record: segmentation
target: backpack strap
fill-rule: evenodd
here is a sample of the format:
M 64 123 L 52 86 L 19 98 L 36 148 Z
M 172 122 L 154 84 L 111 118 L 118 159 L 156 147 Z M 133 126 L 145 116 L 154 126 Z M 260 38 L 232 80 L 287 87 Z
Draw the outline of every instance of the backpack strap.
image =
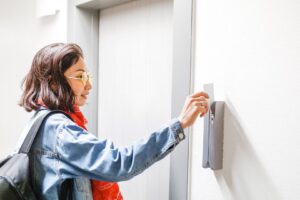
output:
M 33 142 L 42 124 L 50 115 L 59 113 L 63 114 L 68 117 L 68 118 L 72 120 L 65 112 L 59 110 L 55 110 L 51 111 L 50 110 L 42 109 L 47 111 L 36 119 L 35 120 L 28 133 L 21 147 L 18 152 L 19 153 L 25 153 L 27 154 L 29 152 Z

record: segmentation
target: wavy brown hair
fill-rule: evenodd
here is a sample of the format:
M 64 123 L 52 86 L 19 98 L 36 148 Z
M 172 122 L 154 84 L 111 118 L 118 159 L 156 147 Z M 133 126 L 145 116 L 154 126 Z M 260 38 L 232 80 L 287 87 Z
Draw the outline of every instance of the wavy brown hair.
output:
M 66 110 L 70 112 L 74 112 L 73 105 L 75 101 L 75 97 L 64 75 L 64 72 L 78 61 L 81 56 L 83 59 L 83 54 L 82 50 L 78 45 L 70 43 L 69 44 L 59 43 L 55 43 L 46 46 L 39 50 L 34 57 L 29 73 L 25 77 L 22 83 L 23 91 L 19 105 L 25 108 L 25 110 L 29 112 L 33 110 L 37 110 L 40 106 L 37 104 L 37 100 L 41 99 L 43 102 L 49 109 L 54 110 L 58 109 L 61 110 Z

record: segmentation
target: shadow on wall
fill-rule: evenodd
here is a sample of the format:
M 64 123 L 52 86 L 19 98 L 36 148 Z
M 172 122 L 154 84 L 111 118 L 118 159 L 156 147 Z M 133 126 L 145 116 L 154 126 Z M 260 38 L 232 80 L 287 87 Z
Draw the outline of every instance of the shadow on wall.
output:
M 253 147 L 248 140 L 247 135 L 248 134 L 245 130 L 240 117 L 229 99 L 227 97 L 226 101 L 224 125 L 224 152 L 223 169 L 214 172 L 218 183 L 225 199 L 246 200 L 277 200 L 281 199 L 267 172 L 258 158 Z

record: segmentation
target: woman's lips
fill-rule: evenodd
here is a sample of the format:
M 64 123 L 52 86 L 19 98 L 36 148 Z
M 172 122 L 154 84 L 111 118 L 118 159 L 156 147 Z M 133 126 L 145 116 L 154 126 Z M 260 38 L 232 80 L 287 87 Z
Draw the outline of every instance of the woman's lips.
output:
M 87 99 L 87 95 L 80 95 L 85 99 Z

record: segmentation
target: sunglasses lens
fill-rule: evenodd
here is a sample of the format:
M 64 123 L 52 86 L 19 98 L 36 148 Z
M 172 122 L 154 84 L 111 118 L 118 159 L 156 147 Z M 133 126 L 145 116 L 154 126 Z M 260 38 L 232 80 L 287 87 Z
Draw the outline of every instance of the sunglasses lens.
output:
M 82 79 L 81 79 L 84 85 L 86 85 L 87 81 L 89 81 L 89 82 L 92 86 L 92 78 L 90 74 L 89 76 L 89 74 L 85 72 L 85 73 L 82 74 Z
M 88 79 L 87 75 L 88 74 L 84 73 L 82 75 L 82 81 L 84 84 L 85 85 Z
M 90 85 L 92 86 L 93 80 L 92 81 L 92 76 L 90 75 L 88 75 L 88 80 Z

